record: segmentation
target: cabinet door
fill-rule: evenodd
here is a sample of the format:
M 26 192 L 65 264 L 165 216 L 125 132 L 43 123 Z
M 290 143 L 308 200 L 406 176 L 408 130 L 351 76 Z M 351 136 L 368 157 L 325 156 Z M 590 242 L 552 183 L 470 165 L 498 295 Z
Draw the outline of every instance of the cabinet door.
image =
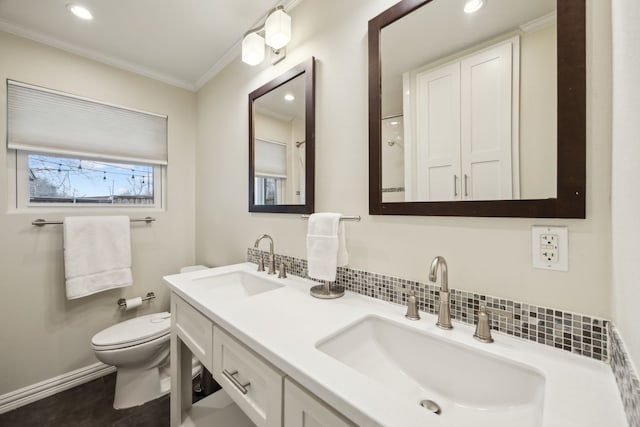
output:
M 351 427 L 356 425 L 351 423 L 322 402 L 287 378 L 285 378 L 284 391 L 284 427 Z
M 238 341 L 216 326 L 214 326 L 213 376 L 235 402 L 252 421 L 259 427 L 280 427 L 282 423 L 282 382 L 283 374 L 274 367 L 260 358 Z
M 512 130 L 512 91 L 517 84 L 517 74 L 512 72 L 513 40 L 509 41 L 464 58 L 460 63 L 461 87 L 461 152 L 462 174 L 462 194 L 464 200 L 504 200 L 513 198 L 512 165 L 512 136 L 516 134 Z
M 416 88 L 415 103 L 416 119 L 417 186 L 417 200 L 424 201 L 445 201 L 460 200 L 460 66 L 458 62 L 435 69 L 416 74 Z

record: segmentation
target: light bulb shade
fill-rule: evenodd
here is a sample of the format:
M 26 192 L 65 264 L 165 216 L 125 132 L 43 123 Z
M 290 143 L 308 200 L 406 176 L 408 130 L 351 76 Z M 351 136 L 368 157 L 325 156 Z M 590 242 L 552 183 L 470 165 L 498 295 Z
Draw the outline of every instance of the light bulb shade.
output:
M 277 50 L 287 45 L 291 39 L 291 17 L 282 9 L 278 9 L 269 15 L 265 23 L 265 40 L 267 45 Z
M 248 33 L 244 38 L 242 42 L 242 61 L 250 65 L 256 65 L 263 61 L 265 54 L 264 38 L 256 33 Z

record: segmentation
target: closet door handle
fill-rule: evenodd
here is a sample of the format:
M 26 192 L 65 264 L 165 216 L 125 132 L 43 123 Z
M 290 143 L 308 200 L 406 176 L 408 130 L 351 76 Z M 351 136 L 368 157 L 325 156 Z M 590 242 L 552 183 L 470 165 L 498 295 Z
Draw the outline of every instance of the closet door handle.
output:
M 457 187 L 457 176 L 455 173 L 453 177 L 454 179 L 454 197 L 456 197 L 458 196 Z
M 248 391 L 246 387 L 250 386 L 250 382 L 247 383 L 243 385 L 238 380 L 235 376 L 235 375 L 239 374 L 238 373 L 237 369 L 230 373 L 227 369 L 224 369 L 222 373 L 243 395 L 247 395 Z
M 467 197 L 469 196 L 468 191 L 468 175 L 466 174 L 464 174 L 464 193 L 465 197 Z

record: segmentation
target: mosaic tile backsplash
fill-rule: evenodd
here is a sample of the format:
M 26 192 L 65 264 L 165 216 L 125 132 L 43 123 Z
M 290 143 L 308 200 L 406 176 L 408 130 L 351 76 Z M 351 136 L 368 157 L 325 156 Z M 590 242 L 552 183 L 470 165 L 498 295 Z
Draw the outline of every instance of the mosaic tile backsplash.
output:
M 497 331 L 602 361 L 608 361 L 608 321 L 579 314 L 499 298 L 456 289 L 450 289 L 450 306 L 452 318 L 470 324 L 477 323 L 477 313 L 481 304 L 513 313 L 513 318 L 506 318 L 491 314 L 491 328 Z M 439 286 L 345 267 L 338 267 L 335 283 L 350 291 L 389 302 L 406 305 L 406 294 L 397 289 L 415 289 L 420 311 L 436 314 L 439 301 Z M 276 269 L 283 261 L 286 265 L 288 274 L 310 279 L 307 275 L 307 260 L 298 258 L 276 254 Z M 267 257 L 268 252 L 249 247 L 246 259 L 250 262 L 257 263 L 260 256 Z
M 632 366 L 629 356 L 615 326 L 610 322 L 608 326 L 610 341 L 610 364 L 619 389 L 629 426 L 634 427 L 640 427 L 640 383 L 637 374 Z

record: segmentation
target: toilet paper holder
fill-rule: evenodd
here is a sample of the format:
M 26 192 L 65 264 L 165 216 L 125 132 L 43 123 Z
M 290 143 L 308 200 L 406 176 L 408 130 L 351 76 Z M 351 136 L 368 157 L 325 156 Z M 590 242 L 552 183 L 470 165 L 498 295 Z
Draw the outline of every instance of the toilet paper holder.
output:
M 156 298 L 154 292 L 148 292 L 145 297 L 140 298 L 144 303 L 144 301 L 148 301 Z M 125 298 L 122 298 L 118 299 L 117 304 L 121 307 L 126 309 L 127 305 L 127 301 Z

